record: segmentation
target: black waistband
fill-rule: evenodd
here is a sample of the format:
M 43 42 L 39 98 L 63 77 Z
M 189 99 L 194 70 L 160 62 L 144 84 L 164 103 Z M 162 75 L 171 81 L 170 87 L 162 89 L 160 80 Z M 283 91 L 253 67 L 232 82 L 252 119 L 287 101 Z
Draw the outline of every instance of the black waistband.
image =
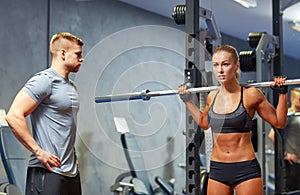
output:
M 248 127 L 249 128 L 242 128 L 226 127 L 222 127 L 222 129 L 215 129 L 214 128 L 213 133 L 247 133 L 251 132 L 252 128 Z

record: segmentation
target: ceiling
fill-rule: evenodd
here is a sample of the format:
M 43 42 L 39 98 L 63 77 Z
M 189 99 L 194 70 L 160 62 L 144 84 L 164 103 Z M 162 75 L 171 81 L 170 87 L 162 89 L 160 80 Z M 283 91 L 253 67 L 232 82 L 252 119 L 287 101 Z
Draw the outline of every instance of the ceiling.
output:
M 221 32 L 241 39 L 246 40 L 250 32 L 266 32 L 273 35 L 272 28 L 272 0 L 257 0 L 257 7 L 248 9 L 235 2 L 232 0 L 199 0 L 201 7 L 211 10 L 215 18 L 218 27 Z M 281 0 L 282 5 L 289 5 L 293 3 L 293 5 L 286 8 L 282 11 L 283 25 L 283 34 L 282 38 L 283 42 L 283 52 L 287 55 L 300 60 L 300 32 L 290 29 L 288 22 L 291 20 L 300 20 L 300 2 L 296 0 Z M 119 0 L 129 4 L 152 12 L 169 18 L 172 18 L 173 9 L 176 5 L 185 4 L 185 0 Z

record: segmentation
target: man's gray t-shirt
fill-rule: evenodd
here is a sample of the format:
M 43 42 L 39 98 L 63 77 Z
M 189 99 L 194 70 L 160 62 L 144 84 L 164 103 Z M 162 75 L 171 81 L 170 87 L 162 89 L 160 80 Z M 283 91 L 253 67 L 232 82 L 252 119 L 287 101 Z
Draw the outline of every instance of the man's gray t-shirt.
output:
M 298 112 L 294 112 L 290 107 L 288 114 L 288 116 L 285 129 L 282 131 L 284 140 L 284 151 L 289 153 L 297 155 L 299 160 L 300 154 L 300 144 L 299 140 L 300 134 L 300 113 Z
M 61 161 L 61 168 L 52 167 L 54 172 L 65 176 L 74 177 L 78 171 L 76 163 L 76 156 L 74 147 L 76 134 L 76 119 L 79 106 L 78 94 L 74 85 L 75 84 L 59 75 L 54 69 L 50 68 L 36 74 L 27 82 L 23 88 L 23 90 L 27 93 L 40 105 L 31 113 L 30 117 L 32 125 L 32 135 L 41 148 L 46 151 L 57 156 Z M 32 154 L 29 160 L 29 167 L 46 167 Z

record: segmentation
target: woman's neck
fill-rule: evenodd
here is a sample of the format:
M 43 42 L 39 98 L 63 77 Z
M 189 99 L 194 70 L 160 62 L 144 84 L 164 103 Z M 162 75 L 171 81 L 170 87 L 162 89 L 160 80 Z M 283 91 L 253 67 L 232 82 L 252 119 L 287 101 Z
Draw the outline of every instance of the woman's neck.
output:
M 237 80 L 229 82 L 225 83 L 222 83 L 220 87 L 220 92 L 233 93 L 237 91 L 238 90 L 240 90 L 240 85 L 237 81 Z

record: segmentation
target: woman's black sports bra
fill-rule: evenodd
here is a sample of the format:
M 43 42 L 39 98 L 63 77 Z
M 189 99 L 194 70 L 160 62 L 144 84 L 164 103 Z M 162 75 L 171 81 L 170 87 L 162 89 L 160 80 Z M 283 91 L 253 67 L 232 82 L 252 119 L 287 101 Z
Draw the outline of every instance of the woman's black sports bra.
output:
M 219 92 L 217 92 L 211 105 L 208 112 L 208 121 L 212 130 L 213 133 L 239 133 L 250 132 L 252 128 L 252 125 L 253 121 L 248 113 L 244 107 L 243 102 L 243 88 L 241 88 L 241 95 L 240 102 L 236 110 L 233 112 L 226 114 L 218 114 L 213 111 L 213 107 L 215 102 L 216 96 L 217 96 Z

